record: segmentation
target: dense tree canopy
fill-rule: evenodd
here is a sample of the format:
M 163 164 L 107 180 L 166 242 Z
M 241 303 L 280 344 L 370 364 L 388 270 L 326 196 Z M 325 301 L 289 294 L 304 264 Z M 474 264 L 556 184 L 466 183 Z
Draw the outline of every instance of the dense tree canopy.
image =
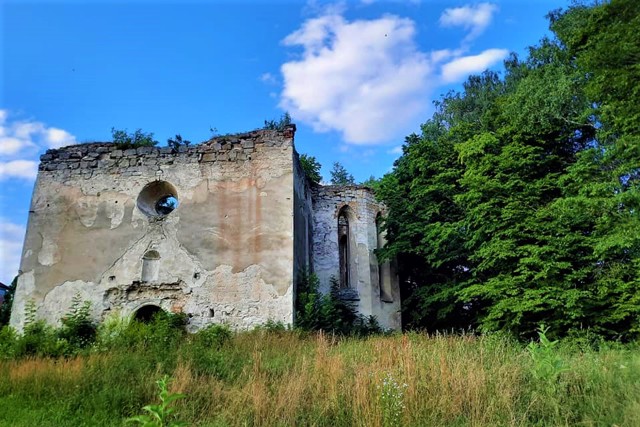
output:
M 522 60 L 513 55 L 505 63 L 504 76 L 491 72 L 469 78 L 460 93 L 449 93 L 436 103 L 436 113 L 422 127 L 420 135 L 409 135 L 392 172 L 383 178 L 376 192 L 389 208 L 387 223 L 388 243 L 382 255 L 397 258 L 403 286 L 405 318 L 409 326 L 433 328 L 479 327 L 485 330 L 506 330 L 526 338 L 544 321 L 555 335 L 579 334 L 586 329 L 609 338 L 635 339 L 640 332 L 640 104 L 640 1 L 614 0 L 598 5 L 575 5 L 565 11 L 552 11 L 549 16 L 554 39 L 545 38 Z

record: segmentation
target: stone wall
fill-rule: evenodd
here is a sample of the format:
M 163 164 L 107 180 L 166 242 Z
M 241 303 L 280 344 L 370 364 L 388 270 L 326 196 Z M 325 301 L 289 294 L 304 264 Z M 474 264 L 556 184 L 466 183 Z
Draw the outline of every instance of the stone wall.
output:
M 125 316 L 145 305 L 155 305 L 171 311 L 188 313 L 193 330 L 212 322 L 225 322 L 237 328 L 250 327 L 270 319 L 290 324 L 293 318 L 293 132 L 293 127 L 282 132 L 261 130 L 238 135 L 218 137 L 204 143 L 174 150 L 168 147 L 146 147 L 124 150 L 107 143 L 86 144 L 47 151 L 42 157 L 31 205 L 11 324 L 19 328 L 23 325 L 25 304 L 30 299 L 36 304 L 38 317 L 57 324 L 76 294 L 92 302 L 94 318 L 99 319 L 116 310 Z M 150 183 L 159 187 L 149 197 L 159 197 L 168 191 L 179 200 L 179 207 L 166 216 L 145 214 L 153 205 L 141 208 L 139 196 Z
M 294 282 L 303 270 L 311 271 L 312 265 L 312 246 L 314 230 L 313 229 L 313 218 L 312 191 L 311 189 L 314 184 L 311 183 L 304 172 L 300 163 L 298 154 L 294 152 L 293 162 L 294 184 L 294 271 Z
M 343 291 L 344 296 L 354 300 L 360 313 L 366 316 L 374 315 L 385 329 L 401 329 L 400 314 L 400 294 L 397 276 L 388 263 L 382 271 L 375 254 L 375 250 L 379 243 L 376 219 L 383 211 L 383 206 L 376 201 L 372 191 L 368 187 L 354 185 L 352 186 L 314 186 L 312 195 L 314 216 L 313 269 L 320 281 L 320 287 L 323 292 L 329 292 L 331 277 L 338 278 L 340 268 L 338 238 L 338 215 L 344 207 L 348 211 L 350 237 L 349 252 L 349 269 L 350 273 L 349 288 Z M 386 293 L 381 292 L 380 277 L 390 282 L 385 283 Z

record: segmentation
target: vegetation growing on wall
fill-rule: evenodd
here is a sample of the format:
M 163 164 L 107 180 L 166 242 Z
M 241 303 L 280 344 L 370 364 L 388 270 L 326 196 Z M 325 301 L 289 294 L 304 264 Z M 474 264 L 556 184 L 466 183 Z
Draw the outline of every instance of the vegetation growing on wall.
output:
M 587 329 L 606 338 L 632 340 L 640 335 L 640 95 L 640 38 L 636 37 L 640 22 L 640 3 L 632 0 L 614 0 L 589 6 L 576 4 L 564 12 L 554 11 L 549 16 L 554 37 L 543 39 L 523 60 L 513 55 L 505 62 L 503 77 L 491 71 L 469 78 L 461 92 L 451 92 L 437 102 L 434 116 L 422 125 L 421 134 L 408 136 L 392 173 L 385 176 L 376 192 L 390 209 L 386 223 L 388 245 L 383 252 L 388 257 L 397 257 L 403 286 L 404 318 L 409 326 L 426 328 L 477 327 L 487 331 L 510 331 L 522 337 L 532 337 L 541 321 L 547 323 L 549 336 L 580 335 Z
M 274 119 L 270 120 L 265 120 L 263 129 L 269 130 L 273 130 L 282 131 L 288 126 L 292 124 L 292 120 L 290 114 L 286 112 L 277 120 Z
M 169 138 L 167 141 L 167 145 L 177 151 L 181 146 L 188 147 L 191 143 L 191 141 L 182 138 L 181 134 L 176 134 L 174 138 Z
M 153 139 L 153 133 L 144 133 L 141 129 L 137 129 L 134 133 L 129 133 L 125 130 L 120 130 L 113 128 L 111 129 L 113 142 L 118 145 L 119 148 L 124 149 L 153 146 L 157 145 L 159 142 Z
M 316 184 L 320 183 L 322 179 L 320 172 L 321 168 L 321 164 L 318 162 L 314 156 L 309 156 L 305 154 L 301 154 L 299 158 L 301 166 L 306 175 L 310 181 Z

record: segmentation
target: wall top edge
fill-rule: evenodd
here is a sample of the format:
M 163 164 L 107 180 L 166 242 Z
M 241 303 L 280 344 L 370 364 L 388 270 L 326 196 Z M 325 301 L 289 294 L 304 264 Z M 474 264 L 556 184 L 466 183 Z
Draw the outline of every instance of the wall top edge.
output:
M 82 160 L 89 161 L 107 156 L 114 157 L 164 156 L 179 155 L 189 155 L 235 151 L 254 152 L 257 145 L 281 147 L 292 147 L 296 128 L 295 125 L 291 125 L 282 130 L 272 130 L 260 129 L 241 133 L 216 136 L 199 144 L 185 145 L 180 146 L 176 149 L 166 146 L 159 147 L 155 146 L 131 148 L 122 148 L 112 142 L 96 142 L 80 144 L 47 150 L 40 158 L 42 163 L 48 163 L 62 161 L 78 161 Z

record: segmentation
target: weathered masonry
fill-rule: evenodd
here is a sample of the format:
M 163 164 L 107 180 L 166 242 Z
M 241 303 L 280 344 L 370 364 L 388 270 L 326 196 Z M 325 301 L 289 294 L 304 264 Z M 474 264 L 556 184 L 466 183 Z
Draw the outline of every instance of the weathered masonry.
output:
M 302 267 L 317 273 L 323 290 L 328 292 L 332 275 L 338 280 L 345 296 L 353 300 L 362 315 L 375 315 L 384 328 L 400 329 L 400 298 L 397 278 L 390 264 L 379 265 L 373 250 L 385 243 L 377 223 L 384 210 L 375 200 L 370 190 L 361 186 L 318 186 L 310 183 L 301 169 L 293 143 L 295 125 L 281 131 L 261 130 L 230 136 L 220 136 L 198 145 L 178 147 L 145 147 L 123 150 L 110 143 L 83 144 L 49 151 L 43 155 L 33 195 L 11 321 L 16 328 L 24 326 L 25 306 L 32 300 L 38 317 L 55 325 L 68 310 L 75 295 L 91 302 L 96 321 L 111 313 L 144 317 L 159 309 L 188 314 L 190 328 L 195 330 L 212 323 L 226 323 L 235 328 L 247 328 L 269 321 L 294 322 L 295 281 Z

